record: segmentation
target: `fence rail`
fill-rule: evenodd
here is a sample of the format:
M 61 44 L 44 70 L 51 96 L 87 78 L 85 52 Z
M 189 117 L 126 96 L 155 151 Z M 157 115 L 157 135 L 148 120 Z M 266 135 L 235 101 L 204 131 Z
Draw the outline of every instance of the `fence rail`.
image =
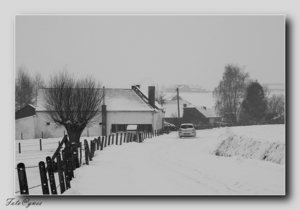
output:
M 69 141 L 67 135 L 65 135 L 52 156 L 47 156 L 45 161 L 40 161 L 37 166 L 25 167 L 25 164 L 21 162 L 17 166 L 17 171 L 19 183 L 20 194 L 29 194 L 29 190 L 40 186 L 44 195 L 54 195 L 58 194 L 56 189 L 60 188 L 60 193 L 62 194 L 71 187 L 71 181 L 74 177 L 74 171 L 84 165 L 89 165 L 89 162 L 93 160 L 97 153 L 97 151 L 101 151 L 105 148 L 112 145 L 123 145 L 126 143 L 135 142 L 142 143 L 147 138 L 152 138 L 163 134 L 162 130 L 155 130 L 151 132 L 131 132 L 117 133 L 106 136 L 102 136 L 90 141 L 90 143 L 85 139 L 82 146 L 82 142 L 78 145 Z M 38 167 L 39 169 L 41 184 L 31 187 L 28 186 L 28 182 L 26 174 L 26 168 L 33 168 Z M 54 174 L 58 173 L 58 181 L 56 180 Z M 42 150 L 42 144 L 40 139 L 40 150 Z M 19 143 L 19 151 L 21 154 L 21 147 Z

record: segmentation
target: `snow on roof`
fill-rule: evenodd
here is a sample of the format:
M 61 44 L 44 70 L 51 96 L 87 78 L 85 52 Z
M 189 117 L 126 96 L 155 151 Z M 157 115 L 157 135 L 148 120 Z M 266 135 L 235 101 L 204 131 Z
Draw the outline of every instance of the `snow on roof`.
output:
M 148 102 L 148 90 L 146 90 L 142 88 L 140 88 L 136 86 L 136 87 L 147 99 Z M 163 110 L 165 108 L 163 107 L 156 101 L 155 102 L 155 106 L 159 109 Z
M 106 95 L 105 99 L 105 103 L 107 106 L 107 111 L 152 111 L 154 110 L 151 106 L 146 103 L 131 89 L 118 89 L 108 88 L 110 89 L 105 89 L 105 93 Z
M 195 107 L 198 111 L 202 113 L 206 118 L 218 117 L 215 112 L 214 109 L 208 108 L 202 106 L 199 106 Z
M 107 111 L 153 111 L 154 109 L 140 98 L 132 89 L 122 89 L 106 88 L 105 91 L 106 96 L 105 99 L 105 103 L 107 106 Z M 40 89 L 38 94 L 38 98 L 37 102 L 36 111 L 45 111 L 43 104 L 44 99 L 43 98 L 45 89 Z

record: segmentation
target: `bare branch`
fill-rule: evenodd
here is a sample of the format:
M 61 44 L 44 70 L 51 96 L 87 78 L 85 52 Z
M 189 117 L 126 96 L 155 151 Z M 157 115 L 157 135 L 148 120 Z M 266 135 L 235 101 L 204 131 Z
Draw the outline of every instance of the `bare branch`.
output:
M 56 124 L 64 126 L 68 132 L 69 136 L 77 132 L 77 135 L 74 141 L 79 141 L 79 138 L 83 130 L 92 120 L 95 117 L 99 114 L 100 109 L 100 105 L 103 99 L 103 92 L 101 88 L 101 84 L 96 82 L 94 78 L 90 77 L 82 79 L 77 79 L 66 71 L 62 71 L 55 75 L 50 78 L 48 86 L 45 90 L 45 101 L 44 105 L 49 115 Z

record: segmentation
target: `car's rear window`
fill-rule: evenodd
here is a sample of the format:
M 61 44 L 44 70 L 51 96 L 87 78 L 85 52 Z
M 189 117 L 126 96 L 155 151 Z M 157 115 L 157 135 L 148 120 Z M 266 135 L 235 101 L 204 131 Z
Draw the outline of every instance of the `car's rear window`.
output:
M 193 128 L 193 125 L 181 125 L 181 128 L 185 129 L 189 128 Z

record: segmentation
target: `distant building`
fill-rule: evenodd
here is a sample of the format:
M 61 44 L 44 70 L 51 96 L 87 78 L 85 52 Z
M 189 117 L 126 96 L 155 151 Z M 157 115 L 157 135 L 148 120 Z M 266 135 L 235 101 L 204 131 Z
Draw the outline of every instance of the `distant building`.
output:
M 215 122 L 219 122 L 221 121 L 221 117 L 216 115 L 214 109 L 208 108 L 204 106 L 197 106 L 189 105 L 185 104 L 183 110 L 183 115 L 181 121 L 183 123 L 192 123 L 196 125 L 214 125 Z
M 163 106 L 164 106 L 165 110 L 165 121 L 169 123 L 171 123 L 177 125 L 178 123 L 178 105 L 177 100 L 175 97 L 174 100 L 166 100 Z M 180 98 L 179 102 L 180 118 L 182 118 L 183 114 L 184 103 L 185 104 L 192 104 L 185 100 L 181 100 Z
M 105 89 L 106 120 L 107 119 L 105 132 L 107 134 L 125 131 L 127 126 L 133 124 L 138 126 L 140 130 L 145 130 L 149 131 L 156 130 L 158 131 L 163 129 L 165 112 L 163 108 L 155 101 L 155 86 L 149 86 L 148 96 L 137 86 L 132 86 L 132 89 L 121 89 L 109 88 Z M 39 92 L 37 102 L 37 106 L 28 105 L 16 112 L 15 127 L 15 139 L 51 138 L 62 137 L 66 132 L 63 126 L 59 127 L 51 120 L 43 106 L 43 101 L 44 89 L 40 89 Z M 85 129 L 82 134 L 82 136 L 102 136 L 102 118 L 103 114 L 102 109 L 99 113 Z
M 180 92 L 186 93 L 184 92 L 191 93 L 208 93 L 213 92 L 205 89 L 202 89 L 201 86 L 197 85 L 185 84 L 180 86 Z M 167 88 L 166 89 L 167 92 L 174 92 L 178 86 L 179 85 L 172 85 Z

